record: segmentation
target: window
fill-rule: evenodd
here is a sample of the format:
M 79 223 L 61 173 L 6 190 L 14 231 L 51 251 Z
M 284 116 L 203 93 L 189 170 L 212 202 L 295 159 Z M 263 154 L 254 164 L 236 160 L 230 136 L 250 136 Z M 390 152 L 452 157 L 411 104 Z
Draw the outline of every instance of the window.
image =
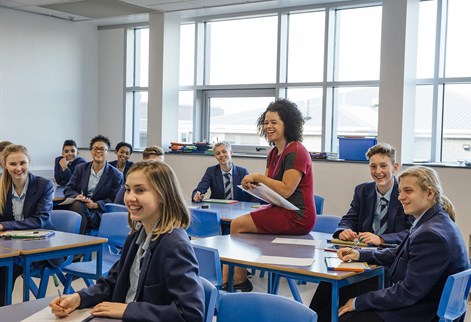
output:
M 147 145 L 147 118 L 148 96 L 148 81 L 149 59 L 149 32 L 148 28 L 133 28 L 128 30 L 128 34 L 127 38 L 128 48 L 126 60 L 126 112 L 125 137 L 126 141 L 130 141 L 135 149 L 144 149 Z
M 471 29 L 471 23 L 466 13 L 471 11 L 471 2 L 467 0 L 447 0 L 439 1 L 434 0 L 420 2 L 417 80 L 415 123 L 415 142 L 414 161 L 451 162 L 453 163 L 471 159 L 470 145 L 471 141 L 471 71 L 471 65 L 466 63 L 471 53 L 471 46 L 468 42 L 463 40 L 467 30 Z

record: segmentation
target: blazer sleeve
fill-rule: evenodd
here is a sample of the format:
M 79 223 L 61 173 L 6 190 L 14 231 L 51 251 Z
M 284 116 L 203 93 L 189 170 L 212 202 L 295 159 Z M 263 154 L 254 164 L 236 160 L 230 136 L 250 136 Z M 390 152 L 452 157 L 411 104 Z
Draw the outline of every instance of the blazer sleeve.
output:
M 104 212 L 106 202 L 107 203 L 113 203 L 119 191 L 124 184 L 123 174 L 115 169 L 108 169 L 110 170 L 108 178 L 101 178 L 108 180 L 104 185 L 104 190 L 110 192 L 109 194 L 97 193 L 96 197 L 92 196 L 92 199 L 96 198 L 99 200 L 94 200 L 100 207 L 97 211 Z
M 361 199 L 358 185 L 355 189 L 354 195 L 350 205 L 350 208 L 346 214 L 342 218 L 336 230 L 333 235 L 334 238 L 338 238 L 338 237 L 343 230 L 350 229 L 356 231 L 359 224 L 359 217 L 360 205 Z
M 165 260 L 162 264 L 166 273 L 164 284 L 154 286 L 155 296 L 162 292 L 160 288 L 167 288 L 168 295 L 174 300 L 168 305 L 158 305 L 145 301 L 140 301 L 129 303 L 123 315 L 123 321 L 130 322 L 172 321 L 177 322 L 191 321 L 198 322 L 203 321 L 204 311 L 204 291 L 198 276 L 198 265 L 191 245 L 188 241 L 172 239 L 172 242 L 166 245 L 166 253 Z
M 55 159 L 54 174 L 54 178 L 57 184 L 61 186 L 63 186 L 67 184 L 72 174 L 71 170 L 67 166 L 65 170 L 62 170 L 62 168 L 60 165 L 60 161 L 62 157 L 58 157 Z
M 67 198 L 74 198 L 78 195 L 81 194 L 81 190 L 83 190 L 83 187 L 80 187 L 80 181 L 82 176 L 86 171 L 86 166 L 84 165 L 85 166 L 80 166 L 76 168 L 70 179 L 66 185 L 65 189 L 64 190 L 64 196 Z
M 360 311 L 373 309 L 376 310 L 392 310 L 413 305 L 425 297 L 443 276 L 450 263 L 449 257 L 439 255 L 449 253 L 451 250 L 447 248 L 446 235 L 441 236 L 435 232 L 429 231 L 425 231 L 417 234 L 411 238 L 409 245 L 405 245 L 407 254 L 407 258 L 402 256 L 397 259 L 397 264 L 391 274 L 392 286 L 388 287 L 384 289 L 370 292 L 358 296 L 355 303 L 356 310 Z
M 192 202 L 193 200 L 193 198 L 197 191 L 198 192 L 199 190 L 200 193 L 205 194 L 208 190 L 211 185 L 211 180 L 213 176 L 212 171 L 211 172 L 212 167 L 208 167 L 205 172 L 205 173 L 195 189 L 193 191 L 191 197 Z
M 28 213 L 23 213 L 25 219 L 17 222 L 16 220 L 1 222 L 5 230 L 20 230 L 42 228 L 52 228 L 50 225 L 50 213 L 52 209 L 53 202 L 52 201 L 54 189 L 52 181 L 42 178 L 36 177 L 37 191 L 35 194 L 27 194 L 26 196 L 25 203 L 33 203 Z M 33 189 L 33 187 L 28 187 L 28 189 Z

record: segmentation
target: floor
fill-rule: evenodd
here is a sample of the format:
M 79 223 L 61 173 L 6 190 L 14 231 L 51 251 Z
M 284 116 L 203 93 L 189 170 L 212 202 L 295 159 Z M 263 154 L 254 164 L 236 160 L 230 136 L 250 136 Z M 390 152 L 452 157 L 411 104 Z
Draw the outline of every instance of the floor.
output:
M 316 289 L 316 284 L 308 283 L 304 285 L 297 285 L 304 304 L 309 305 L 312 297 Z M 254 286 L 254 292 L 266 292 L 267 286 L 267 278 L 260 278 L 257 273 L 257 276 L 254 276 L 250 279 Z M 17 303 L 22 302 L 22 286 L 23 288 L 22 278 L 18 278 L 15 284 L 13 295 L 13 303 Z M 292 298 L 291 293 L 285 279 L 282 279 L 280 284 L 279 295 L 287 297 Z M 54 284 L 51 277 L 49 282 L 47 291 L 46 296 L 53 296 L 57 294 L 57 290 L 54 286 Z M 82 279 L 77 280 L 73 281 L 72 285 L 76 291 L 86 286 Z M 468 302 L 468 307 L 465 322 L 471 322 L 471 302 Z

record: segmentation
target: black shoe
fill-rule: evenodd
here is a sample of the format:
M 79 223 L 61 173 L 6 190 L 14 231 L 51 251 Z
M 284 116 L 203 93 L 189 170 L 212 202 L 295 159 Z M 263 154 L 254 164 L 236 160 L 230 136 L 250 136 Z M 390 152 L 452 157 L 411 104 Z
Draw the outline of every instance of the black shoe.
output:
M 236 284 L 233 286 L 236 291 L 238 290 L 242 292 L 250 292 L 253 290 L 253 286 L 251 282 L 247 279 L 243 282 L 238 284 Z

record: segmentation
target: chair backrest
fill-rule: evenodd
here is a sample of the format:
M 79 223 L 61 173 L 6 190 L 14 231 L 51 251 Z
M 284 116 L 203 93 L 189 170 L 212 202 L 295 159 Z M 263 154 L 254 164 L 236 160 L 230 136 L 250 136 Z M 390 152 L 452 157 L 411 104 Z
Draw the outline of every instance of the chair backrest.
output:
M 217 212 L 204 209 L 191 209 L 192 218 L 191 219 L 191 225 L 187 228 L 187 232 L 190 237 L 206 237 L 219 235 L 223 234 L 221 232 L 220 216 Z
M 276 295 L 263 293 L 253 293 L 222 293 L 218 307 L 217 322 L 224 322 L 249 321 L 266 322 L 317 322 L 317 313 L 304 305 L 291 299 Z
M 221 265 L 218 250 L 213 248 L 205 247 L 206 246 L 192 245 L 199 265 L 199 275 L 206 279 L 219 289 L 222 285 L 222 278 Z
M 105 206 L 105 213 L 118 212 L 128 212 L 128 210 L 126 206 L 124 205 L 113 203 L 106 203 Z
M 318 195 L 314 195 L 314 199 L 316 211 L 316 214 L 319 215 L 323 214 L 324 198 Z
M 218 291 L 215 286 L 203 277 L 200 276 L 200 279 L 203 286 L 205 298 L 205 303 L 204 322 L 211 322 L 213 319 L 218 297 Z
M 58 231 L 65 232 L 74 233 L 78 234 L 80 231 L 80 226 L 82 218 L 79 214 L 73 211 L 65 210 L 51 210 L 51 219 L 54 229 Z
M 336 230 L 341 219 L 341 217 L 340 216 L 328 215 L 324 214 L 324 215 L 316 217 L 316 220 L 315 225 L 312 230 L 313 231 L 333 234 Z
M 106 213 L 102 214 L 99 228 L 98 232 L 98 236 L 108 238 L 108 244 L 113 246 L 122 247 L 130 231 L 130 228 L 128 224 L 128 212 L 113 212 L 111 213 Z
M 467 298 L 468 298 L 471 285 L 471 269 L 451 275 L 448 277 L 441 296 L 437 313 L 441 321 L 452 321 L 462 316 L 466 313 L 467 305 Z

